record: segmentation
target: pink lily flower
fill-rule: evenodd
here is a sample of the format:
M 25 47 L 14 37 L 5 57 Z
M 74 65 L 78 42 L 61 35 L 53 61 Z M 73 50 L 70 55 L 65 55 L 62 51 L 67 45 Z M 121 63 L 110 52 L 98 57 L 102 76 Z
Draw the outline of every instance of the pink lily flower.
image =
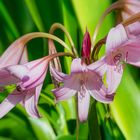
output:
M 129 2 L 131 3 L 125 4 L 124 9 L 127 9 L 124 11 L 122 11 L 122 19 L 125 20 L 131 16 L 139 12 L 140 12 L 140 1 L 138 0 L 124 0 L 122 1 Z M 140 34 L 140 25 L 139 21 L 137 22 L 136 22 L 126 27 L 127 31 L 129 36 L 134 37 Z
M 0 105 L 1 110 L 0 111 L 0 118 L 1 118 L 11 110 L 17 103 L 22 102 L 22 103 L 26 110 L 29 115 L 35 118 L 41 117 L 40 116 L 37 109 L 37 104 L 39 96 L 47 70 L 48 66 L 48 60 L 51 58 L 47 57 L 49 58 L 43 58 L 21 65 L 15 65 L 6 67 L 0 70 L 0 86 L 10 85 L 12 80 L 12 83 L 17 85 L 15 91 L 14 89 L 13 93 L 8 95 L 8 96 Z
M 79 117 L 80 121 L 84 121 L 87 119 L 89 107 L 90 99 L 90 95 L 95 99 L 98 101 L 105 103 L 110 103 L 113 99 L 113 95 L 108 95 L 106 91 L 107 90 L 103 84 L 102 79 L 102 74 L 104 70 L 101 67 L 102 63 L 103 65 L 102 61 L 96 62 L 90 65 L 86 65 L 80 58 L 77 58 L 73 60 L 71 66 L 71 71 L 70 75 L 69 75 L 59 72 L 55 69 L 51 67 L 51 70 L 54 77 L 59 81 L 64 83 L 64 85 L 59 88 L 53 90 L 53 92 L 56 98 L 56 101 L 59 101 L 68 99 L 74 95 L 76 95 L 77 93 L 78 99 L 78 109 Z
M 89 108 L 90 100 L 90 95 L 95 99 L 98 101 L 105 103 L 110 103 L 113 99 L 114 95 L 108 95 L 107 90 L 103 83 L 102 78 L 102 77 L 104 73 L 104 64 L 102 60 L 100 62 L 100 60 L 96 62 L 89 65 L 88 65 L 90 62 L 90 53 L 91 45 L 90 36 L 87 30 L 86 33 L 85 33 L 82 45 L 82 59 L 78 58 L 74 59 L 72 62 L 71 67 L 71 71 L 70 75 L 65 74 L 59 71 L 52 67 L 50 67 L 51 72 L 53 76 L 57 81 L 65 83 L 64 84 L 64 85 L 60 87 L 53 90 L 53 92 L 56 98 L 56 101 L 59 101 L 68 99 L 73 96 L 77 94 L 78 100 L 78 113 L 79 119 L 81 122 L 87 120 Z
M 123 26 L 123 25 L 120 24 L 114 28 L 111 29 L 107 37 L 106 46 L 106 55 L 104 59 L 103 58 L 104 64 L 105 62 L 107 66 L 103 69 L 106 69 L 107 76 L 108 92 L 110 92 L 110 94 L 115 92 L 121 80 L 123 72 L 124 65 L 125 63 L 132 64 L 132 65 L 140 67 L 140 47 L 139 42 L 140 44 L 140 38 L 139 36 L 135 38 L 128 38 L 127 32 Z

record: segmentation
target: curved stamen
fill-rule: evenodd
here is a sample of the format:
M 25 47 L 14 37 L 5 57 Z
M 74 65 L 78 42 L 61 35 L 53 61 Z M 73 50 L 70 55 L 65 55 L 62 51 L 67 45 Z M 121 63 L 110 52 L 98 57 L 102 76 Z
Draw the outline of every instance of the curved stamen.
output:
M 51 34 L 40 32 L 33 32 L 35 33 L 30 33 L 23 36 L 22 37 L 23 42 L 20 43 L 25 44 L 32 39 L 41 37 L 51 39 L 57 41 L 59 43 L 70 52 L 71 52 L 71 50 L 67 44 L 59 38 Z
M 95 43 L 96 37 L 101 26 L 103 22 L 103 21 L 108 14 L 114 10 L 123 8 L 123 6 L 124 2 L 122 2 L 118 1 L 114 3 L 103 13 L 96 26 L 95 29 L 92 39 L 92 43 L 94 47 Z
M 65 34 L 71 46 L 72 51 L 75 56 L 77 56 L 77 52 L 74 46 L 73 40 L 72 39 L 69 33 L 62 24 L 56 23 L 54 23 L 51 27 L 49 32 L 50 34 L 54 34 L 55 30 L 57 29 L 61 29 Z M 56 59 L 52 59 L 54 60 L 50 62 L 50 65 L 54 67 L 59 71 L 63 71 L 62 70 L 59 58 L 54 58 Z M 49 54 L 57 53 L 55 45 L 53 41 L 54 40 L 49 39 L 48 42 L 49 50 Z M 50 72 L 52 80 L 53 84 L 54 82 L 55 87 L 59 87 L 59 82 L 56 80 L 55 79 L 51 73 L 52 72 Z
M 126 27 L 127 26 L 131 24 L 140 20 L 140 12 L 137 13 L 123 21 L 122 24 L 122 25 Z
M 57 57 L 64 56 L 69 56 L 73 58 L 74 60 L 75 56 L 74 55 L 70 53 L 60 52 L 59 53 L 55 53 L 44 57 L 42 60 L 41 62 L 40 60 L 40 63 L 45 60 L 48 59 L 46 60 L 50 61 L 55 58 Z
M 98 55 L 100 50 L 102 46 L 102 45 L 106 43 L 106 35 L 104 38 L 98 41 L 95 45 L 91 54 L 91 58 L 93 58 L 93 62 L 94 61 L 98 60 Z
M 78 56 L 78 54 L 74 46 L 74 43 L 69 33 L 63 25 L 59 23 L 54 23 L 51 27 L 49 33 L 52 34 L 53 34 L 56 29 L 61 29 L 65 34 L 71 46 L 73 54 L 76 56 Z M 50 42 L 50 39 L 49 42 L 49 44 L 52 43 L 50 44 L 54 46 L 55 46 L 53 42 Z M 51 49 L 50 47 L 49 49 Z M 49 45 L 49 46 L 50 46 L 50 45 Z

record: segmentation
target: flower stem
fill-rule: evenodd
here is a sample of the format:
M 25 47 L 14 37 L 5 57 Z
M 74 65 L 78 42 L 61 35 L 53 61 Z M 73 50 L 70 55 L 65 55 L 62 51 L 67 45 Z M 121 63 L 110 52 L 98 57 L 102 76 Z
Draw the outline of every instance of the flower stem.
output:
M 79 123 L 78 110 L 78 94 L 76 94 L 76 140 L 79 140 Z

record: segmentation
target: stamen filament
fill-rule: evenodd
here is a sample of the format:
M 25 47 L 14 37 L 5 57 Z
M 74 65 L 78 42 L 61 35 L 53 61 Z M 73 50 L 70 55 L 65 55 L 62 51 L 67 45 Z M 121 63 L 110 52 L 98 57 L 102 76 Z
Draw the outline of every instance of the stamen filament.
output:
M 140 20 L 140 12 L 139 12 L 135 14 L 122 22 L 123 26 L 127 26 L 131 24 Z
M 60 29 L 65 33 L 66 37 L 67 37 L 72 49 L 73 54 L 76 56 L 78 56 L 78 54 L 74 46 L 74 43 L 69 33 L 63 25 L 59 23 L 54 23 L 51 27 L 49 33 L 52 34 L 53 34 L 56 29 Z M 49 46 L 50 46 L 50 45 L 49 44 Z
M 103 22 L 103 21 L 108 14 L 114 10 L 120 9 L 124 7 L 123 6 L 124 2 L 122 2 L 118 1 L 114 3 L 107 9 L 106 10 L 102 15 L 99 20 L 96 27 L 95 26 L 95 30 L 92 38 L 92 43 L 94 47 L 95 43 L 96 37 L 101 26 Z
M 92 57 L 94 61 L 98 60 L 98 55 L 102 45 L 106 43 L 106 35 L 105 37 L 98 41 L 95 45 L 91 54 L 91 59 Z
M 45 58 L 41 61 L 44 61 L 44 59 L 48 59 L 48 61 L 50 61 L 55 58 L 57 57 L 64 56 L 69 56 L 73 58 L 74 58 L 76 57 L 72 54 L 71 53 L 59 52 L 60 53 L 56 53 L 43 57 Z

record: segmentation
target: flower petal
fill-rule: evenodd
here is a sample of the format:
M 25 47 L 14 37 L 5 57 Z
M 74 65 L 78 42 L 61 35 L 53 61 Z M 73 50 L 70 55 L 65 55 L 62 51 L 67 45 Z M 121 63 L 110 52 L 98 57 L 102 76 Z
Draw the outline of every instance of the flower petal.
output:
M 138 38 L 132 39 L 133 40 L 129 42 L 131 43 L 127 44 L 128 45 L 123 48 L 124 50 L 125 52 L 126 50 L 127 55 L 126 62 L 133 65 L 140 67 L 140 44 L 139 46 L 140 41 L 140 37 L 136 37 Z
M 75 59 L 74 59 L 72 63 L 71 70 L 72 68 L 72 71 L 69 77 L 67 74 L 63 80 L 64 84 L 64 86 L 63 87 L 53 90 L 54 93 L 56 97 L 56 100 L 64 100 L 69 98 L 74 95 L 78 90 L 79 92 L 80 86 L 80 82 L 81 76 L 83 73 L 81 72 L 84 66 L 81 65 L 81 59 L 79 58 Z M 81 70 L 80 68 L 81 66 Z M 78 66 L 80 67 L 77 67 Z
M 13 75 L 8 71 L 4 69 L 1 69 L 0 72 L 0 87 L 3 86 L 10 85 L 11 84 L 15 84 L 21 81 L 19 78 Z
M 107 70 L 107 76 L 106 76 L 108 87 L 108 93 L 111 94 L 115 92 L 119 85 L 120 84 L 123 72 L 123 66 L 121 65 L 117 67 L 112 65 L 108 65 Z
M 77 73 L 82 72 L 86 70 L 86 64 L 79 58 L 77 58 L 73 60 L 71 66 L 71 73 Z
M 0 68 L 6 67 L 6 66 L 18 64 L 19 60 L 20 61 L 22 53 L 23 53 L 24 48 L 24 44 L 22 42 L 21 38 L 15 41 L 15 42 L 10 45 L 0 58 Z
M 80 89 L 80 85 L 78 76 L 80 76 L 80 74 L 75 74 L 75 73 L 73 74 L 64 78 L 66 79 L 62 82 L 64 82 L 64 86 L 61 87 L 53 90 L 52 92 L 54 93 L 57 101 L 62 100 L 64 100 L 69 98 L 73 96 L 73 94 L 74 96 L 76 92 Z
M 93 98 L 100 102 L 105 103 L 111 103 L 112 102 L 114 98 L 114 94 L 108 95 L 107 96 L 106 92 L 107 94 L 107 91 L 105 91 L 102 89 L 99 90 L 101 91 L 95 90 L 88 90 L 88 91 Z M 105 96 L 102 94 L 106 94 Z
M 23 53 L 20 60 L 19 64 L 24 64 L 28 62 L 28 56 L 27 47 L 25 45 Z
M 112 95 L 108 95 L 108 94 L 107 90 L 103 84 L 102 77 L 100 76 L 96 73 L 92 71 L 88 71 L 88 79 L 86 83 L 86 86 L 88 91 L 90 95 L 98 101 L 105 103 L 109 103 L 113 100 L 113 96 Z
M 29 89 L 33 88 L 41 84 L 44 80 L 47 72 L 48 66 L 48 61 L 46 60 L 42 60 L 44 61 L 41 61 L 35 65 L 30 69 L 30 71 L 26 76 L 30 77 L 31 78 L 27 81 L 21 84 L 23 85 L 20 85 L 24 88 Z
M 34 60 L 24 64 L 24 66 L 25 66 L 29 69 L 33 69 L 34 68 L 41 63 L 44 59 L 44 57 L 36 60 Z
M 64 79 L 67 75 L 61 72 L 60 72 L 51 66 L 50 65 L 50 69 L 51 73 L 56 80 L 60 82 L 64 81 Z
M 96 72 L 100 75 L 103 76 L 106 71 L 106 68 L 107 66 L 105 62 L 105 57 L 102 57 L 101 59 L 87 66 L 88 69 Z
M 70 98 L 77 93 L 76 92 L 76 91 L 70 88 L 66 87 L 63 86 L 63 87 L 58 88 L 51 91 L 54 93 L 54 94 L 56 98 L 56 102 L 57 101 L 65 100 Z
M 132 24 L 125 28 L 127 29 L 129 34 L 130 34 L 130 38 L 131 36 L 132 35 L 137 36 L 138 35 L 140 34 L 140 23 L 138 22 L 136 22 Z M 134 36 L 132 36 L 132 37 L 133 37 Z
M 7 114 L 11 109 L 15 107 L 16 104 L 20 102 L 20 101 L 24 99 L 25 95 L 26 94 L 20 93 L 19 92 L 15 90 L 12 94 L 8 95 L 9 96 L 5 99 L 4 100 L 0 105 L 0 118 L 1 118 Z
M 139 9 L 140 5 L 140 2 L 137 0 L 126 0 L 131 2 L 131 4 L 127 4 L 126 7 L 129 11 L 129 13 L 125 12 L 126 11 L 122 12 L 122 16 L 123 20 L 129 19 L 127 18 L 135 14 L 136 13 L 140 12 L 140 7 Z M 134 36 L 132 37 L 139 35 L 140 33 L 140 25 L 139 21 L 134 23 L 133 23 L 127 26 L 126 28 L 128 31 L 128 35 L 132 36 L 130 37 Z
M 122 27 L 124 26 L 120 24 L 114 28 L 112 28 L 108 34 L 106 44 L 106 52 L 107 54 L 114 50 L 115 48 L 120 46 L 121 44 L 125 43 L 128 39 L 126 31 L 124 27 Z
M 13 75 L 18 78 L 22 80 L 20 81 L 26 82 L 24 81 L 28 81 L 30 77 L 27 75 L 29 73 L 29 69 L 23 65 L 14 65 L 12 66 L 6 67 L 5 69 L 10 72 L 11 75 Z
M 88 92 L 87 90 L 86 92 L 83 97 L 78 91 L 78 114 L 80 122 L 86 121 L 88 116 L 89 109 L 90 99 L 90 94 Z
M 28 91 L 26 96 L 25 97 L 24 106 L 27 112 L 31 117 L 35 118 L 39 118 L 40 116 L 40 115 L 37 108 L 38 101 L 39 95 L 41 91 L 42 87 L 42 84 L 40 85 L 39 86 Z

